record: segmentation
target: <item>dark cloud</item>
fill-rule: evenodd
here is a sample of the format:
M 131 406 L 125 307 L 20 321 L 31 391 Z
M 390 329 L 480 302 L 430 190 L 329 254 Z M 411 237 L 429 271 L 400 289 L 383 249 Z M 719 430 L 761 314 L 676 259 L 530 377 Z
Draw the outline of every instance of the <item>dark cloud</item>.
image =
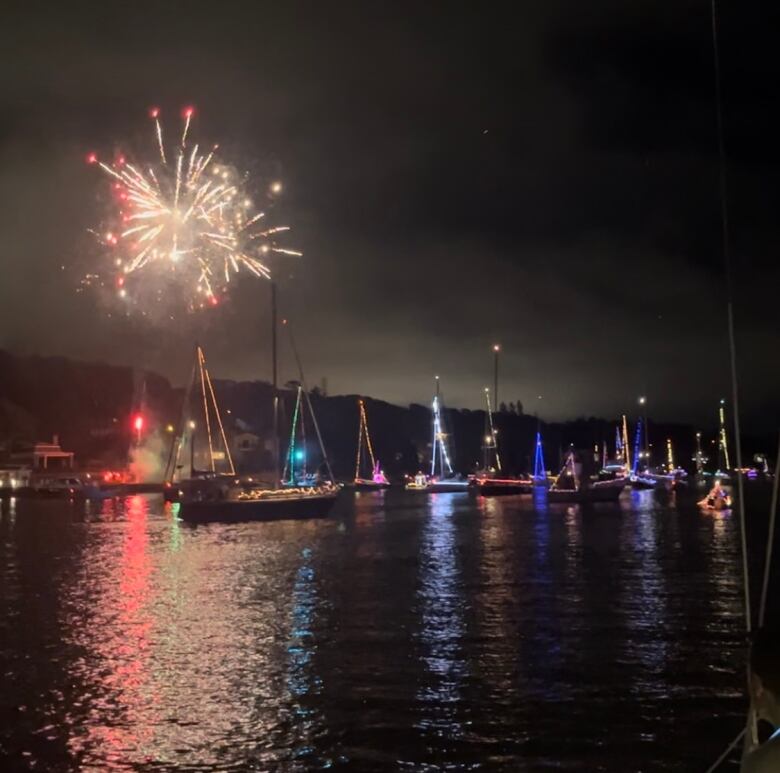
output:
M 96 217 L 96 180 L 82 160 L 86 150 L 146 141 L 145 109 L 154 102 L 173 115 L 185 102 L 199 105 L 198 134 L 221 142 L 225 153 L 258 179 L 283 175 L 288 191 L 278 216 L 295 226 L 290 240 L 306 254 L 278 264 L 283 307 L 291 318 L 311 381 L 327 375 L 331 391 L 368 393 L 397 402 L 428 399 L 433 373 L 440 373 L 450 402 L 475 406 L 491 373 L 490 343 L 502 341 L 502 393 L 552 417 L 614 413 L 631 407 L 639 391 L 650 394 L 661 418 L 706 421 L 727 386 L 711 39 L 708 2 L 621 3 L 602 0 L 587 5 L 562 2 L 466 8 L 443 4 L 327 3 L 174 3 L 15 5 L 0 35 L 7 65 L 0 73 L 0 165 L 2 347 L 149 365 L 182 382 L 195 336 L 206 343 L 214 372 L 234 377 L 267 377 L 267 286 L 242 284 L 231 305 L 206 318 L 178 318 L 159 328 L 113 316 L 93 298 L 73 293 L 79 269 L 92 259 L 85 230 Z M 769 53 L 777 25 L 757 25 L 746 9 L 730 2 L 722 13 L 723 59 L 740 353 L 746 411 L 754 423 L 775 421 L 780 370 L 767 355 L 774 347 L 778 184 L 773 102 L 778 69 Z M 295 375 L 288 355 L 284 375 Z

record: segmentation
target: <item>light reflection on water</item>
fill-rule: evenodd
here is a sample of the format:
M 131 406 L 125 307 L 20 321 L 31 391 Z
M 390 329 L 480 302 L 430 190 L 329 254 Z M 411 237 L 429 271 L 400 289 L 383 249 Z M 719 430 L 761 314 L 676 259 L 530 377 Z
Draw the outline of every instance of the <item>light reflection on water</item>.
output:
M 462 639 L 464 635 L 463 600 L 456 548 L 453 495 L 435 494 L 430 497 L 430 505 L 423 529 L 419 558 L 420 578 L 419 602 L 421 618 L 420 638 L 423 644 L 422 661 L 430 675 L 417 695 L 423 706 L 423 715 L 417 726 L 425 732 L 429 730 L 447 739 L 457 738 L 462 731 L 454 705 L 462 698 L 461 687 L 468 670 L 462 652 Z
M 3 501 L 0 511 L 0 668 L 6 685 L 0 696 L 0 755 L 19 767 L 53 770 L 195 769 L 202 770 L 305 770 L 345 766 L 361 769 L 463 770 L 467 769 L 670 770 L 704 768 L 741 715 L 741 582 L 734 519 L 723 513 L 703 514 L 684 498 L 631 491 L 617 508 L 549 505 L 542 490 L 530 498 L 472 498 L 460 494 L 425 496 L 392 491 L 355 495 L 327 521 L 188 527 L 154 497 L 136 497 L 89 506 L 53 502 Z

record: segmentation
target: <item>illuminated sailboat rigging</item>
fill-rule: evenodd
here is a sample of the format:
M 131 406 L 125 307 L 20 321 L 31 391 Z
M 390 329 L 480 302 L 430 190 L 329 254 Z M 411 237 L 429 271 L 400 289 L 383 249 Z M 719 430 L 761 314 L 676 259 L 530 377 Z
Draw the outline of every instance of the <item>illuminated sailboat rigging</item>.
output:
M 274 432 L 274 481 L 269 485 L 259 483 L 252 478 L 243 478 L 236 476 L 213 389 L 202 351 L 198 348 L 198 355 L 201 389 L 204 399 L 205 426 L 209 440 L 212 474 L 184 481 L 180 486 L 181 493 L 179 517 L 188 522 L 199 523 L 215 521 L 230 522 L 314 518 L 326 517 L 334 504 L 339 488 L 334 482 L 311 403 L 294 343 L 290 337 L 300 374 L 298 406 L 302 398 L 306 400 L 328 473 L 328 480 L 322 483 L 313 481 L 309 486 L 306 481 L 296 482 L 294 476 L 292 485 L 280 485 L 277 422 L 279 398 L 276 381 L 276 316 L 275 287 L 272 282 L 272 336 Z M 213 453 L 209 406 L 216 417 L 229 468 L 226 473 L 217 474 L 216 465 L 218 458 Z M 197 424 L 191 422 L 193 432 Z M 295 438 L 295 426 L 291 435 Z
M 406 485 L 406 489 L 413 491 L 424 491 L 430 493 L 466 492 L 469 481 L 455 474 L 452 466 L 447 445 L 447 434 L 444 430 L 442 419 L 440 384 L 438 375 L 436 379 L 436 391 L 432 403 L 432 438 L 430 476 L 420 472 Z
M 478 472 L 475 477 L 475 485 L 478 493 L 483 496 L 509 495 L 531 493 L 533 484 L 530 479 L 504 476 L 498 446 L 498 433 L 494 424 L 489 389 L 485 387 L 486 412 L 483 451 L 483 470 Z
M 353 487 L 358 490 L 370 491 L 388 488 L 390 484 L 381 469 L 379 462 L 375 457 L 369 431 L 365 404 L 362 399 L 358 399 L 359 422 L 355 472 L 353 483 Z M 366 465 L 370 460 L 371 477 L 361 477 L 361 466 Z

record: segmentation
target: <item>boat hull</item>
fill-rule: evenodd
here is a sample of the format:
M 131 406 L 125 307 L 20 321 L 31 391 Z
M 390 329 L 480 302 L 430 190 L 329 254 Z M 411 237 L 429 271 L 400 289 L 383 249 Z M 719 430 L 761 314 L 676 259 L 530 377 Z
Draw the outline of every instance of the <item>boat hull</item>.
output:
M 508 479 L 504 480 L 494 479 L 486 479 L 483 481 L 477 481 L 476 486 L 477 493 L 481 496 L 496 496 L 509 495 L 532 494 L 534 482 L 530 481 Z
M 575 502 L 584 503 L 617 502 L 623 489 L 624 485 L 622 483 L 613 485 L 596 485 L 585 489 L 575 490 L 567 490 L 551 489 L 547 491 L 547 498 L 548 502 Z
M 451 483 L 443 482 L 431 483 L 425 486 L 417 486 L 413 484 L 408 484 L 405 490 L 414 492 L 427 493 L 467 493 L 469 489 L 468 483 L 464 481 L 463 482 Z
M 658 484 L 657 480 L 648 477 L 638 476 L 630 478 L 629 485 L 633 490 L 651 490 L 656 488 Z
M 241 499 L 218 501 L 201 501 L 185 499 L 181 501 L 178 515 L 181 520 L 191 523 L 207 523 L 211 522 L 234 523 L 256 521 L 267 521 L 309 519 L 318 519 L 327 517 L 335 504 L 338 492 L 329 492 L 320 494 L 262 499 Z
M 365 480 L 356 480 L 348 486 L 356 491 L 364 492 L 377 491 L 382 491 L 390 488 L 390 483 L 381 483 Z

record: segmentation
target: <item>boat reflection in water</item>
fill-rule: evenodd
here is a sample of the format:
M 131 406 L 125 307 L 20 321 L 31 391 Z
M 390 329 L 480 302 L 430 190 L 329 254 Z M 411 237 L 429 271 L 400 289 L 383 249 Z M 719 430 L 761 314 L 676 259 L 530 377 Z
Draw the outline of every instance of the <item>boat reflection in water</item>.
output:
M 452 739 L 460 737 L 464 733 L 457 714 L 463 683 L 469 672 L 462 651 L 465 623 L 463 617 L 463 602 L 453 517 L 453 498 L 437 495 L 432 501 L 423 532 L 420 547 L 420 587 L 418 592 L 421 618 L 419 638 L 423 648 L 422 660 L 427 669 L 429 677 L 416 696 L 422 704 L 423 718 L 418 725 L 421 730 Z
M 329 758 L 318 758 L 315 751 L 317 736 L 322 734 L 324 719 L 321 711 L 317 708 L 319 701 L 317 697 L 323 692 L 323 681 L 314 668 L 314 660 L 317 644 L 314 626 L 316 613 L 319 603 L 316 584 L 312 549 L 304 548 L 301 552 L 301 564 L 297 571 L 292 593 L 291 630 L 287 649 L 288 657 L 286 685 L 294 721 L 291 730 L 294 735 L 292 754 L 293 759 L 320 769 L 331 767 L 334 761 Z

